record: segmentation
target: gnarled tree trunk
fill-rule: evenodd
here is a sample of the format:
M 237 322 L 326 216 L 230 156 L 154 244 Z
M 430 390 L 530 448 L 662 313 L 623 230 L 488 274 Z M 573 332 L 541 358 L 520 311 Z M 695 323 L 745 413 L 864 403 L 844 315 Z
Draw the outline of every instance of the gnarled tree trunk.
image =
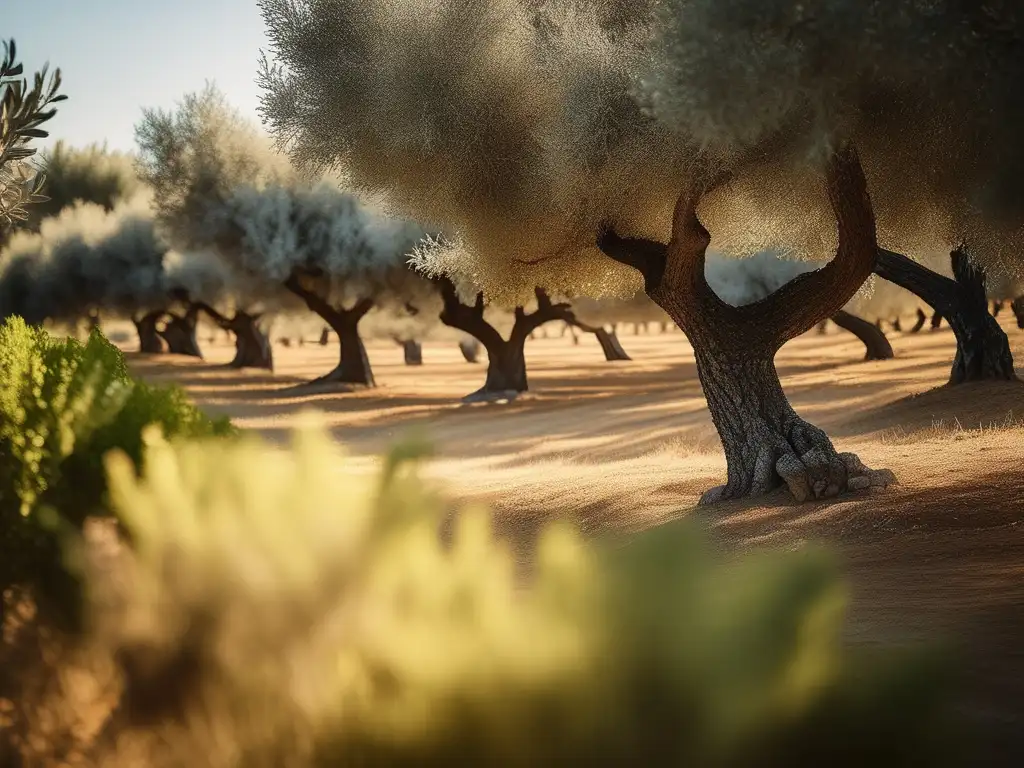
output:
M 882 249 L 879 254 L 875 271 L 879 276 L 912 292 L 934 309 L 937 315 L 946 318 L 954 332 L 957 342 L 957 348 L 949 380 L 950 385 L 979 380 L 1016 380 L 1014 367 L 1007 337 L 993 317 L 989 314 L 984 282 L 984 271 L 972 264 L 964 249 L 957 249 L 950 253 L 954 279 L 942 276 L 900 254 Z
M 832 321 L 839 327 L 853 334 L 864 343 L 866 350 L 865 361 L 893 359 L 894 355 L 891 345 L 883 332 L 872 323 L 845 311 L 841 310 L 832 316 Z
M 132 321 L 137 331 L 139 339 L 139 352 L 147 354 L 162 354 L 165 350 L 165 344 L 158 331 L 157 325 L 164 315 L 164 310 L 157 310 L 138 317 L 132 317 Z
M 515 308 L 515 323 L 508 339 L 503 339 L 496 329 L 484 319 L 484 298 L 482 292 L 477 294 L 473 306 L 464 304 L 459 298 L 453 282 L 445 278 L 437 278 L 444 306 L 439 319 L 445 324 L 469 334 L 480 342 L 488 352 L 488 367 L 484 386 L 462 399 L 466 402 L 511 399 L 528 390 L 528 384 L 525 357 L 525 343 L 531 333 L 545 323 L 554 320 L 567 321 L 568 304 L 553 304 L 542 288 L 534 289 L 539 308 L 529 314 L 521 307 Z
M 423 361 L 422 354 L 422 346 L 417 340 L 406 340 L 396 339 L 396 342 L 403 347 L 404 364 L 411 366 L 417 366 L 422 365 Z
M 167 343 L 168 353 L 192 356 L 202 359 L 203 356 L 199 347 L 196 336 L 199 307 L 193 304 L 189 304 L 183 316 L 168 311 L 164 329 L 158 332 Z
M 921 308 L 917 308 L 917 319 L 910 331 L 912 333 L 917 333 L 921 331 L 928 319 L 926 313 Z
M 206 313 L 222 329 L 234 336 L 236 354 L 227 366 L 234 368 L 255 368 L 274 371 L 272 347 L 268 335 L 260 328 L 259 323 L 262 314 L 237 311 L 232 318 L 228 318 L 210 305 L 200 302 L 196 306 Z
M 314 291 L 305 287 L 297 275 L 293 274 L 285 282 L 285 287 L 304 300 L 308 308 L 323 319 L 338 336 L 340 341 L 340 353 L 338 365 L 330 372 L 308 383 L 315 385 L 324 384 L 335 384 L 374 387 L 375 382 L 366 351 L 358 330 L 358 323 L 373 306 L 373 300 L 368 298 L 361 299 L 350 309 L 337 308 Z
M 1011 307 L 1017 321 L 1018 328 L 1024 329 L 1024 295 L 1013 300 Z
M 703 190 L 693 187 L 679 196 L 673 217 L 672 239 L 668 245 L 641 240 L 620 238 L 606 226 L 597 243 L 608 256 L 642 271 L 646 294 L 667 312 L 689 338 L 712 419 L 722 441 L 728 467 L 727 483 L 704 493 L 701 504 L 764 494 L 785 483 L 797 500 L 833 496 L 845 491 L 894 482 L 891 472 L 868 470 L 855 455 L 838 453 L 825 433 L 797 416 L 782 389 L 773 360 L 782 344 L 837 313 L 871 274 L 877 251 L 873 213 L 859 159 L 849 145 L 836 150 L 825 166 L 829 198 L 838 223 L 839 247 L 836 256 L 820 269 L 800 275 L 764 299 L 738 308 L 726 304 L 710 289 L 704 276 L 706 251 L 711 239 L 695 211 Z
M 228 329 L 234 334 L 235 340 L 236 354 L 228 366 L 235 368 L 254 368 L 274 371 L 274 366 L 272 346 L 267 333 L 260 328 L 259 323 L 260 315 L 243 312 L 236 312 L 234 316 L 228 320 Z

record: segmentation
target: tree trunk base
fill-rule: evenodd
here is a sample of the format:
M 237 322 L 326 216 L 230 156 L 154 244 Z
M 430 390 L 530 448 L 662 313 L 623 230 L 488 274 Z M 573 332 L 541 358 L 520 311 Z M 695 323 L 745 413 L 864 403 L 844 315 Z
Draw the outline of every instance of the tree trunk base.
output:
M 273 371 L 274 367 L 272 347 L 268 336 L 259 328 L 255 319 L 243 313 L 238 313 L 230 321 L 231 329 L 235 335 L 236 354 L 228 366 L 235 369 L 252 368 Z
M 403 347 L 403 351 L 404 363 L 408 366 L 419 366 L 423 364 L 422 347 L 418 341 L 412 340 L 400 341 L 399 342 Z
M 1024 329 L 1024 296 L 1016 298 L 1011 304 L 1011 308 L 1016 318 L 1018 328 Z
M 174 316 L 168 320 L 164 329 L 160 334 L 167 344 L 168 353 L 194 357 L 202 359 L 203 357 L 196 338 L 196 323 L 186 318 Z
M 954 385 L 973 381 L 996 380 L 1017 380 L 1016 374 L 1007 336 L 992 316 L 986 313 L 983 317 L 977 318 L 979 322 L 959 328 L 957 349 L 950 375 L 949 384 Z
M 461 398 L 461 403 L 467 405 L 490 403 L 509 403 L 530 396 L 528 392 L 520 391 L 512 389 L 504 390 L 489 390 L 483 388 Z
M 891 345 L 882 330 L 876 325 L 845 311 L 841 310 L 830 318 L 838 327 L 855 335 L 865 346 L 865 361 L 894 359 L 894 353 Z
M 145 354 L 163 354 L 166 350 L 166 346 L 157 329 L 157 322 L 163 313 L 150 313 L 137 320 L 132 321 L 137 331 L 139 339 L 139 352 Z
M 721 437 L 728 464 L 728 483 L 713 488 L 703 494 L 698 504 L 706 505 L 728 500 L 766 495 L 784 484 L 797 502 L 834 497 L 846 492 L 896 484 L 896 478 L 890 470 L 871 470 L 853 453 L 838 453 L 825 432 L 796 415 L 786 399 L 771 358 L 725 362 L 716 352 L 702 350 L 698 355 L 698 370 L 712 416 Z
M 625 361 L 631 361 L 630 356 L 626 353 L 617 336 L 614 332 L 610 332 L 602 328 L 598 328 L 594 333 L 608 362 Z
M 729 340 L 719 338 L 717 329 L 704 327 L 691 334 L 700 379 L 713 420 L 721 438 L 727 462 L 728 476 L 726 484 L 710 489 L 699 499 L 701 505 L 768 494 L 784 484 L 797 502 L 835 497 L 843 493 L 893 484 L 897 480 L 889 470 L 870 470 L 852 453 L 838 453 L 825 432 L 799 417 L 786 399 L 774 365 L 772 350 L 730 349 Z

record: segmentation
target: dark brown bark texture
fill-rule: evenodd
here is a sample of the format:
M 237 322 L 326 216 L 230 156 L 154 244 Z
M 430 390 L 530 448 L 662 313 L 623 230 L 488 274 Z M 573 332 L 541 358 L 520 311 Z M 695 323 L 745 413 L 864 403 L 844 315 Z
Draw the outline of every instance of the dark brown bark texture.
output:
M 846 311 L 841 310 L 832 316 L 832 321 L 839 327 L 855 335 L 866 347 L 865 361 L 893 359 L 894 355 L 892 347 L 884 333 L 871 323 Z
M 166 313 L 162 310 L 157 310 L 138 317 L 133 317 L 132 321 L 137 331 L 139 339 L 139 352 L 147 354 L 160 354 L 166 351 L 165 344 L 158 331 L 157 325 Z
M 304 301 L 309 309 L 323 319 L 338 336 L 340 343 L 339 363 L 332 371 L 308 383 L 313 385 L 334 384 L 374 387 L 375 382 L 365 347 L 358 332 L 358 323 L 373 306 L 373 299 L 362 298 L 350 309 L 336 307 L 314 291 L 304 286 L 297 275 L 292 275 L 285 282 L 284 286 Z
M 511 398 L 529 390 L 525 357 L 525 342 L 535 330 L 545 323 L 554 320 L 568 321 L 569 304 L 552 302 L 544 290 L 540 288 L 535 289 L 538 305 L 535 311 L 528 313 L 521 307 L 515 308 L 515 322 L 508 339 L 503 339 L 496 329 L 484 319 L 484 298 L 482 293 L 477 294 L 472 306 L 462 302 L 453 283 L 446 278 L 436 278 L 444 306 L 439 318 L 444 324 L 468 334 L 480 342 L 488 353 L 488 369 L 483 387 L 465 397 L 464 402 L 472 402 Z
M 689 338 L 695 354 L 698 374 L 727 459 L 727 482 L 703 494 L 701 504 L 764 494 L 785 483 L 797 501 L 834 496 L 845 491 L 886 485 L 896 480 L 888 470 L 869 471 L 854 454 L 838 453 L 824 432 L 802 419 L 792 409 L 782 389 L 773 359 L 782 344 L 838 313 L 873 271 L 877 249 L 873 212 L 856 150 L 847 145 L 837 150 L 825 165 L 826 188 L 838 223 L 839 247 L 836 256 L 822 268 L 799 276 L 758 302 L 736 308 L 725 303 L 711 289 L 704 278 L 705 254 L 711 237 L 697 217 L 696 206 L 707 187 L 686 189 L 676 203 L 670 244 L 618 237 L 608 225 L 599 233 L 598 246 L 609 256 L 642 272 L 647 295 L 663 308 Z
M 418 341 L 412 340 L 402 340 L 396 339 L 397 343 L 403 347 L 403 355 L 405 364 L 411 366 L 418 366 L 423 364 L 422 350 L 422 346 Z
M 631 361 L 630 357 L 623 348 L 614 330 L 609 331 L 603 327 L 590 325 L 579 320 L 571 309 L 566 312 L 571 319 L 567 320 L 567 326 L 578 328 L 583 331 L 594 335 L 600 345 L 606 361 L 610 362 L 623 361 Z
M 207 304 L 199 302 L 196 306 L 204 312 L 222 329 L 233 335 L 236 349 L 235 357 L 228 363 L 228 367 L 237 368 L 255 368 L 273 371 L 273 358 L 272 347 L 268 335 L 259 327 L 259 321 L 262 315 L 239 311 L 229 318 Z
M 879 276 L 912 292 L 934 309 L 937 316 L 946 318 L 956 337 L 957 348 L 949 379 L 951 385 L 980 380 L 1016 380 L 1008 338 L 988 310 L 984 271 L 972 263 L 965 250 L 959 248 L 951 252 L 951 257 L 954 279 L 947 278 L 932 271 L 903 255 L 882 249 L 879 253 L 875 271 Z
M 1024 295 L 1015 299 L 1011 304 L 1011 308 L 1015 316 L 1017 322 L 1018 328 L 1024 329 Z
M 919 333 L 927 321 L 928 318 L 926 314 L 922 309 L 918 308 L 917 311 L 917 319 L 910 331 L 912 333 Z
M 167 348 L 169 353 L 196 357 L 202 359 L 203 356 L 199 347 L 196 335 L 199 309 L 196 305 L 190 304 L 182 316 L 171 312 L 167 313 L 167 319 L 163 330 L 158 332 L 167 344 Z

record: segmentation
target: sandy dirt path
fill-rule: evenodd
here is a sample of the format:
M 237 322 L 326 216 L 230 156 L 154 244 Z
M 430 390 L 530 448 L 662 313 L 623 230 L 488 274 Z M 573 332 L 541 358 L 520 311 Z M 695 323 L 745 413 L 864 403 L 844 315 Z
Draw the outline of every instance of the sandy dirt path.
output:
M 207 409 L 230 414 L 238 424 L 283 442 L 296 413 L 305 408 L 321 409 L 334 435 L 350 449 L 354 462 L 372 468 L 380 451 L 411 430 L 427 432 L 439 452 L 429 471 L 455 496 L 485 500 L 495 509 L 497 526 L 523 542 L 524 553 L 538 524 L 566 516 L 587 532 L 620 534 L 699 513 L 719 540 L 732 547 L 825 540 L 840 552 L 854 592 L 848 635 L 857 643 L 904 639 L 951 639 L 962 645 L 963 714 L 981 730 L 976 765 L 1024 765 L 1024 405 L 1024 384 L 987 384 L 935 389 L 946 380 L 954 346 L 951 331 L 890 334 L 897 360 L 860 363 L 864 348 L 852 336 L 834 330 L 826 336 L 809 333 L 786 346 L 777 357 L 783 385 L 799 413 L 828 431 L 840 450 L 856 451 L 869 466 L 893 468 L 901 482 L 898 487 L 823 503 L 793 505 L 782 492 L 755 503 L 730 503 L 698 512 L 693 506 L 703 490 L 724 480 L 724 460 L 699 387 L 690 347 L 680 332 L 620 337 L 634 362 L 605 363 L 595 340 L 553 337 L 531 340 L 527 349 L 532 396 L 514 404 L 460 407 L 457 398 L 481 385 L 485 367 L 464 362 L 454 342 L 426 342 L 423 367 L 404 366 L 400 346 L 382 341 L 368 344 L 379 388 L 355 394 L 300 396 L 281 389 L 327 371 L 338 359 L 335 346 L 276 347 L 277 374 L 231 371 L 220 367 L 233 353 L 226 344 L 204 344 L 208 361 L 129 355 L 131 367 L 148 379 L 180 382 Z M 1024 332 L 1006 324 L 1017 361 L 1024 362 Z

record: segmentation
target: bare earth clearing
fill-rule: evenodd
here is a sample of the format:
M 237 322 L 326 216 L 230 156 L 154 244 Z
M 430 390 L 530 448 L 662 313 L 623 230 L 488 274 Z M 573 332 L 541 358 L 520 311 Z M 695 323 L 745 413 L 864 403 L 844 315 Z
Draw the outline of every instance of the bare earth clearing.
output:
M 427 342 L 422 367 L 405 367 L 400 346 L 382 341 L 367 344 L 380 388 L 355 394 L 297 396 L 279 390 L 328 371 L 337 361 L 337 346 L 275 347 L 276 376 L 220 368 L 234 353 L 224 342 L 203 344 L 208 361 L 129 354 L 131 367 L 148 379 L 180 382 L 207 409 L 230 414 L 238 424 L 283 441 L 296 413 L 308 406 L 324 411 L 335 436 L 369 469 L 378 453 L 409 429 L 423 429 L 437 443 L 438 457 L 429 470 L 457 497 L 486 500 L 496 511 L 498 525 L 528 549 L 531 533 L 544 520 L 566 515 L 589 533 L 628 532 L 696 513 L 706 518 L 718 538 L 731 546 L 823 540 L 833 544 L 844 558 L 855 596 L 849 631 L 855 643 L 904 638 L 954 639 L 962 644 L 963 711 L 983 732 L 974 765 L 1024 765 L 1024 387 L 1020 384 L 987 384 L 935 389 L 947 379 L 954 348 L 952 332 L 945 329 L 913 335 L 890 333 L 897 360 L 860 363 L 864 347 L 847 333 L 808 334 L 787 345 L 777 357 L 782 381 L 797 411 L 829 432 L 840 451 L 856 451 L 869 466 L 892 468 L 900 486 L 823 503 L 792 504 L 781 491 L 760 504 L 733 503 L 693 512 L 701 491 L 724 481 L 725 462 L 702 395 L 689 345 L 680 332 L 621 337 L 634 362 L 606 364 L 594 339 L 540 338 L 526 345 L 532 396 L 512 404 L 460 407 L 457 399 L 482 384 L 485 366 L 464 363 L 455 342 Z M 1024 362 L 1024 332 L 1004 320 L 1016 360 Z

